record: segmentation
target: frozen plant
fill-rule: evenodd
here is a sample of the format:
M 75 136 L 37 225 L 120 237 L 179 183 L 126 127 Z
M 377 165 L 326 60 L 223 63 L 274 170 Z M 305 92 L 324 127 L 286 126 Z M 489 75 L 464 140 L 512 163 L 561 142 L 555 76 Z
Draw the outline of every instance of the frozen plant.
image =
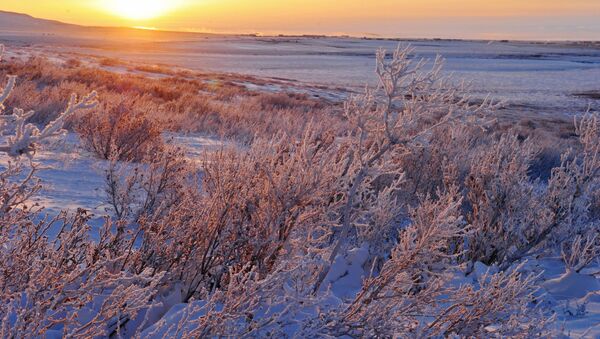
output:
M 115 216 L 120 220 L 138 221 L 142 218 L 150 218 L 157 217 L 179 203 L 185 195 L 186 187 L 197 184 L 193 179 L 194 175 L 192 168 L 185 158 L 182 150 L 174 146 L 165 146 L 160 153 L 146 159 L 146 163 L 140 164 L 123 163 L 118 161 L 119 156 L 114 149 L 105 177 L 107 202 Z
M 222 150 L 208 156 L 203 168 L 202 185 L 184 185 L 179 201 L 165 210 L 165 214 L 152 218 L 147 218 L 140 223 L 142 242 L 135 265 L 137 271 L 150 267 L 171 271 L 169 277 L 182 288 L 183 300 L 190 300 L 203 290 L 226 289 L 231 276 L 243 269 L 253 269 L 261 278 L 270 273 L 276 265 L 281 255 L 289 255 L 295 251 L 300 234 L 306 234 L 318 224 L 331 196 L 330 185 L 334 181 L 335 172 L 328 169 L 333 138 L 310 130 L 301 140 L 290 141 L 288 137 L 281 135 L 271 140 L 257 140 L 250 149 L 242 152 L 232 149 Z
M 529 230 L 525 241 L 517 243 L 504 262 L 501 268 L 506 268 L 512 263 L 526 256 L 544 243 L 559 244 L 566 240 L 579 234 L 585 234 L 590 226 L 590 204 L 594 194 L 600 187 L 600 119 L 598 114 L 590 113 L 579 119 L 575 118 L 575 129 L 581 145 L 581 152 L 577 153 L 571 149 L 561 156 L 561 165 L 553 169 L 548 185 L 543 196 L 543 216 L 536 223 L 536 227 Z
M 600 239 L 598 235 L 599 233 L 597 229 L 593 228 L 584 235 L 576 235 L 572 241 L 565 241 L 562 245 L 561 252 L 563 260 L 564 261 L 568 271 L 579 273 L 583 269 L 587 267 L 600 258 Z
M 14 135 L 8 137 L 5 144 L 0 146 L 0 151 L 14 157 L 26 154 L 29 155 L 35 151 L 36 147 L 41 141 L 64 134 L 63 126 L 66 119 L 74 114 L 76 111 L 93 108 L 97 105 L 96 96 L 96 92 L 93 92 L 79 100 L 76 94 L 72 94 L 67 107 L 65 111 L 59 115 L 56 119 L 48 124 L 41 130 L 31 123 L 27 123 L 27 119 L 33 115 L 34 111 L 25 112 L 24 110 L 15 108 L 12 115 L 2 115 L 2 130 L 10 129 L 14 130 Z M 7 84 L 0 92 L 0 114 L 4 107 L 4 103 L 14 88 L 16 81 L 16 76 L 9 76 Z
M 23 171 L 23 167 L 19 160 L 9 162 L 9 167 L 0 174 L 1 190 L 4 194 L 0 200 L 1 205 L 0 213 L 5 213 L 15 207 L 20 206 L 39 189 L 39 184 L 34 177 L 37 167 L 31 160 L 32 155 L 41 141 L 64 134 L 63 127 L 65 120 L 79 110 L 93 108 L 96 104 L 96 92 L 93 92 L 78 102 L 75 93 L 71 97 L 67 109 L 54 120 L 48 124 L 41 130 L 31 123 L 27 123 L 27 119 L 33 115 L 33 111 L 26 112 L 21 109 L 15 108 L 12 115 L 1 114 L 5 108 L 4 104 L 15 87 L 16 76 L 9 76 L 6 86 L 0 89 L 0 129 L 3 135 L 8 134 L 0 148 L 0 152 L 5 153 L 14 158 L 24 155 L 30 156 L 30 171 L 17 183 L 10 181 Z M 5 47 L 0 44 L 0 61 Z
M 76 111 L 94 106 L 96 94 L 93 92 L 78 102 L 74 94 L 66 110 L 41 130 L 25 121 L 31 114 L 17 109 L 13 115 L 5 116 L 2 132 L 14 133 L 0 150 L 19 160 L 18 155 L 27 155 L 33 168 L 24 179 L 14 181 L 21 168 L 11 163 L 8 168 L 0 173 L 0 188 L 2 208 L 0 215 L 0 337 L 12 338 L 29 337 L 44 337 L 52 333 L 74 338 L 86 338 L 102 335 L 119 335 L 126 325 L 150 304 L 163 274 L 133 273 L 121 270 L 132 246 L 132 240 L 121 226 L 114 229 L 112 223 L 106 222 L 101 230 L 101 239 L 92 242 L 88 222 L 90 215 L 85 211 L 79 210 L 71 215 L 63 212 L 54 217 L 45 217 L 26 205 L 30 196 L 40 189 L 39 183 L 32 178 L 36 168 L 32 159 L 40 142 L 63 133 L 62 129 L 65 119 Z M 0 92 L 0 104 L 4 104 L 14 87 L 15 77 L 9 77 L 8 85 Z
M 433 321 L 427 324 L 424 333 L 431 334 L 456 335 L 463 337 L 541 337 L 554 335 L 551 325 L 555 317 L 545 317 L 540 310 L 534 307 L 537 276 L 520 274 L 522 266 L 518 266 L 509 272 L 500 272 L 495 274 L 485 273 L 478 280 L 479 286 L 465 285 L 448 293 L 446 301 L 451 305 L 441 309 Z
M 511 263 L 549 244 L 564 242 L 563 254 L 568 266 L 577 272 L 597 257 L 597 236 L 582 231 L 592 223 L 587 213 L 591 195 L 597 188 L 598 156 L 597 120 L 587 116 L 578 126 L 584 153 L 568 153 L 546 187 L 528 178 L 529 165 L 536 155 L 535 146 L 514 133 L 485 136 L 479 116 L 496 106 L 487 102 L 475 104 L 464 92 L 441 76 L 441 58 L 432 62 L 413 60 L 410 48 L 396 50 L 390 60 L 382 50 L 376 55 L 379 86 L 345 103 L 343 120 L 297 118 L 293 109 L 273 121 L 271 108 L 297 105 L 298 98 L 282 96 L 241 101 L 242 89 L 232 90 L 230 101 L 206 104 L 207 97 L 190 98 L 199 92 L 193 83 L 185 83 L 186 96 L 178 96 L 180 82 L 167 79 L 154 89 L 139 80 L 118 85 L 156 92 L 156 98 L 123 96 L 122 100 L 143 110 L 160 106 L 246 137 L 252 144 L 221 149 L 206 156 L 201 173 L 176 148 L 139 146 L 144 136 L 159 136 L 161 124 L 137 125 L 148 117 L 121 115 L 132 107 L 117 107 L 110 117 L 96 115 L 86 130 L 99 155 L 113 160 L 106 177 L 106 194 L 118 221 L 107 220 L 97 241 L 90 240 L 86 211 L 42 221 L 24 205 L 38 183 L 10 183 L 14 170 L 5 172 L 0 192 L 3 197 L 0 257 L 0 334 L 7 336 L 39 335 L 52 331 L 71 337 L 122 336 L 326 337 L 331 336 L 368 337 L 528 337 L 549 335 L 545 327 L 554 320 L 535 309 L 537 276 L 524 273 L 525 268 Z M 20 114 L 6 121 L 30 137 L 15 137 L 14 154 L 33 154 L 41 140 L 59 132 L 66 110 L 48 132 L 33 130 Z M 469 276 L 470 263 L 501 263 L 499 273 Z M 209 113 L 216 109 L 228 110 L 227 120 Z M 5 100 L 14 84 L 13 77 L 2 95 Z M 157 321 L 175 303 L 170 316 Z M 119 160 L 144 160 L 139 164 L 124 163 Z M 152 314 L 150 307 L 163 308 Z M 292 125 L 307 119 L 301 127 Z M 119 135 L 111 134 L 120 125 Z
M 107 95 L 102 97 L 104 103 L 95 110 L 87 113 L 77 119 L 74 128 L 79 135 L 85 148 L 92 152 L 101 159 L 140 162 L 144 161 L 155 154 L 160 152 L 164 146 L 161 134 L 161 126 L 147 117 L 152 107 L 145 102 L 145 97 L 135 98 L 124 95 Z
M 473 233 L 469 239 L 468 258 L 474 261 L 480 261 L 486 264 L 492 264 L 504 261 L 515 248 L 520 248 L 526 245 L 534 235 L 544 228 L 548 221 L 548 212 L 544 205 L 542 196 L 536 191 L 536 184 L 530 180 L 528 175 L 529 167 L 537 151 L 531 140 L 520 141 L 516 134 L 511 133 L 500 136 L 499 140 L 491 145 L 485 145 L 474 150 L 468 174 L 465 180 L 466 194 L 469 210 L 467 219 L 473 228 Z
M 334 244 L 326 258 L 325 268 L 320 272 L 314 291 L 318 291 L 334 260 L 343 251 L 354 228 L 363 226 L 374 227 L 381 226 L 367 222 L 371 213 L 370 206 L 381 198 L 389 199 L 390 195 L 382 187 L 397 188 L 403 180 L 402 157 L 416 152 L 427 144 L 428 137 L 439 128 L 461 122 L 472 121 L 488 110 L 496 106 L 487 100 L 480 104 L 472 104 L 467 96 L 458 88 L 441 75 L 443 60 L 437 57 L 430 69 L 426 69 L 428 62 L 422 59 L 415 62 L 410 56 L 414 49 L 409 47 L 399 48 L 393 53 L 391 60 L 387 61 L 387 54 L 384 50 L 377 51 L 376 70 L 379 80 L 379 86 L 375 89 L 367 89 L 363 96 L 354 96 L 344 106 L 345 115 L 351 128 L 343 139 L 345 156 L 342 162 L 344 165 L 340 179 L 340 199 L 335 208 L 337 229 L 333 234 Z M 376 229 L 381 234 L 389 234 L 384 229 Z M 394 220 L 396 216 L 390 215 L 386 220 Z M 392 208 L 388 213 L 397 213 L 397 209 Z M 377 218 L 381 219 L 383 215 L 379 214 Z

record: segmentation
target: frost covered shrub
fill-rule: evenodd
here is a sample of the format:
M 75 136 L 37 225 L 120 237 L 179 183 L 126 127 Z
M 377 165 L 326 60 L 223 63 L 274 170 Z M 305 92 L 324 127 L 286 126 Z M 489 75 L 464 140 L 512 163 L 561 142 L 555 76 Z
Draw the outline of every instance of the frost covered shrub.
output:
M 600 117 L 596 114 L 589 114 L 575 121 L 576 130 L 581 146 L 581 152 L 568 151 L 561 157 L 561 165 L 553 170 L 548 185 L 546 200 L 552 214 L 552 219 L 550 224 L 537 238 L 534 242 L 534 246 L 543 241 L 551 233 L 557 231 L 570 231 L 580 232 L 590 217 L 589 210 L 591 202 L 600 185 Z
M 0 146 L 0 152 L 4 152 L 11 156 L 18 156 L 26 154 L 30 154 L 36 150 L 36 146 L 43 140 L 61 135 L 65 132 L 62 128 L 66 119 L 74 114 L 77 110 L 93 108 L 96 104 L 95 100 L 97 93 L 93 92 L 78 102 L 77 96 L 72 94 L 66 110 L 62 113 L 54 120 L 41 129 L 31 123 L 27 123 L 27 119 L 33 115 L 35 111 L 30 111 L 26 112 L 22 109 L 14 108 L 12 115 L 3 115 L 0 127 L 15 134 L 7 137 L 5 144 Z M 6 87 L 0 93 L 0 109 L 4 109 L 4 103 L 14 88 L 16 79 L 13 75 L 8 80 Z
M 379 78 L 379 86 L 373 90 L 368 89 L 364 95 L 351 98 L 345 105 L 345 116 L 350 127 L 349 131 L 343 136 L 342 157 L 343 171 L 339 182 L 341 186 L 336 206 L 332 206 L 330 222 L 339 228 L 332 233 L 334 244 L 326 259 L 327 264 L 322 271 L 315 287 L 317 291 L 336 257 L 346 246 L 354 230 L 363 227 L 374 227 L 376 232 L 385 236 L 391 224 L 375 224 L 374 207 L 377 201 L 387 198 L 390 202 L 384 212 L 389 216 L 383 219 L 394 221 L 399 213 L 397 206 L 394 202 L 395 197 L 383 188 L 387 187 L 399 192 L 404 179 L 403 159 L 407 155 L 416 153 L 426 145 L 429 136 L 439 128 L 477 119 L 479 114 L 494 106 L 486 102 L 479 105 L 472 105 L 459 90 L 448 83 L 441 75 L 442 60 L 437 58 L 430 70 L 425 70 L 426 60 L 414 61 L 407 57 L 413 50 L 406 48 L 395 51 L 389 63 L 383 50 L 377 53 L 377 74 Z
M 470 211 L 468 220 L 475 229 L 469 250 L 472 259 L 490 263 L 498 263 L 505 268 L 545 243 L 551 246 L 583 233 L 593 221 L 593 212 L 590 207 L 600 180 L 600 164 L 598 158 L 600 135 L 597 115 L 587 115 L 576 122 L 576 131 L 580 141 L 580 152 L 570 150 L 563 154 L 560 166 L 553 169 L 547 185 L 531 179 L 528 175 L 530 165 L 536 153 L 529 142 L 520 143 L 514 135 L 504 135 L 498 144 L 479 150 L 465 184 Z
M 356 335 L 385 336 L 394 333 L 410 333 L 415 321 L 413 314 L 428 311 L 424 309 L 433 305 L 442 292 L 442 284 L 438 275 L 453 257 L 447 253 L 450 246 L 455 240 L 464 236 L 464 222 L 459 212 L 460 199 L 454 191 L 436 202 L 428 200 L 413 212 L 412 224 L 400 234 L 398 244 L 394 247 L 390 259 L 386 261 L 377 276 L 365 280 L 362 289 L 345 312 L 341 327 L 355 328 Z
M 561 251 L 562 257 L 569 272 L 574 272 L 578 273 L 583 269 L 594 262 L 597 262 L 600 257 L 600 244 L 599 231 L 598 227 L 591 227 L 584 235 L 576 235 L 572 240 L 570 239 L 561 244 Z
M 413 152 L 405 154 L 400 161 L 404 173 L 405 181 L 402 185 L 402 189 L 399 193 L 399 198 L 412 205 L 418 202 L 420 196 L 435 196 L 439 190 L 443 191 L 452 186 L 462 187 L 469 171 L 478 147 L 488 142 L 491 136 L 477 124 L 455 124 L 447 126 L 443 126 L 433 131 L 423 144 Z
M 114 80 L 103 89 L 134 96 L 146 90 L 151 93 L 135 106 L 147 109 L 153 120 L 163 107 L 180 113 L 173 125 L 197 117 L 205 129 L 237 136 L 249 144 L 208 154 L 199 174 L 179 151 L 166 148 L 159 152 L 147 152 L 146 163 L 137 164 L 113 162 L 107 173 L 107 197 L 119 222 L 104 224 L 98 242 L 89 241 L 85 212 L 51 221 L 33 222 L 37 218 L 21 206 L 36 188 L 35 183 L 0 186 L 11 197 L 4 211 L 7 246 L 1 248 L 5 261 L 0 266 L 8 275 L 1 313 L 3 328 L 16 334 L 56 330 L 68 336 L 112 335 L 207 336 L 249 337 L 295 335 L 305 337 L 333 336 L 418 337 L 453 336 L 477 337 L 544 336 L 549 320 L 532 307 L 536 278 L 521 272 L 522 266 L 511 266 L 535 248 L 560 242 L 563 237 L 583 230 L 591 219 L 587 210 L 597 186 L 598 121 L 592 116 L 577 125 L 584 152 L 567 154 L 545 187 L 528 177 L 528 168 L 536 153 L 531 144 L 511 132 L 494 139 L 481 132 L 483 114 L 495 107 L 491 103 L 473 104 L 465 94 L 440 75 L 441 59 L 432 64 L 411 59 L 411 49 L 398 49 L 389 60 L 384 52 L 377 53 L 378 86 L 344 104 L 343 119 L 293 105 L 294 100 L 248 98 L 246 92 L 235 87 L 229 99 L 206 102 L 206 97 L 194 98 L 200 88 L 191 82 L 126 79 L 82 69 L 69 69 L 46 76 L 42 68 L 34 69 L 49 83 L 58 79 L 78 79 L 87 84 Z M 563 245 L 564 260 L 576 270 L 597 256 L 590 237 L 581 237 Z M 464 278 L 470 264 L 478 260 L 499 264 L 501 271 Z M 162 315 L 175 301 L 182 315 L 175 323 L 166 317 L 155 323 L 149 308 L 156 305 Z M 357 280 L 340 297 L 333 284 L 349 278 Z M 29 153 L 38 140 L 16 149 Z M 50 241 L 49 231 L 56 225 L 64 225 Z M 495 247 L 490 251 L 483 246 L 486 242 Z
M 390 257 L 385 256 L 386 251 L 369 250 L 381 258 L 382 264 L 378 267 L 375 259 L 365 271 L 362 290 L 341 310 L 320 313 L 320 321 L 311 322 L 305 330 L 313 335 L 385 336 L 434 336 L 459 334 L 464 336 L 507 335 L 543 335 L 547 324 L 543 316 L 530 310 L 531 295 L 535 291 L 534 278 L 523 276 L 516 270 L 510 274 L 503 272 L 483 277 L 478 288 L 452 288 L 447 279 L 463 260 L 462 256 L 481 231 L 478 226 L 467 223 L 464 203 L 470 190 L 461 181 L 478 166 L 482 166 L 478 176 L 496 180 L 495 174 L 504 171 L 517 176 L 506 179 L 510 188 L 527 179 L 528 152 L 509 135 L 505 136 L 495 152 L 482 148 L 480 157 L 465 153 L 485 143 L 477 140 L 482 135 L 465 133 L 469 125 L 484 126 L 479 114 L 495 107 L 491 104 L 473 105 L 439 76 L 440 62 L 436 63 L 431 71 L 424 71 L 422 63 L 414 63 L 406 57 L 411 50 L 398 50 L 390 62 L 386 61 L 384 52 L 378 54 L 377 71 L 381 81 L 378 89 L 346 103 L 346 115 L 352 129 L 343 141 L 340 154 L 346 154 L 339 163 L 344 164 L 336 203 L 330 206 L 329 221 L 340 226 L 331 232 L 331 243 L 320 255 L 324 256 L 321 272 L 315 279 L 313 294 L 323 293 L 322 285 L 335 262 L 350 248 L 364 242 L 379 249 L 382 243 L 392 248 Z M 416 193 L 429 194 L 408 217 L 410 224 L 403 228 L 399 227 L 397 216 L 405 213 L 401 202 L 411 201 Z M 397 241 L 376 241 L 371 237 L 360 236 L 365 228 L 384 236 L 398 232 Z M 429 168 L 410 167 L 408 160 L 433 151 L 424 162 Z M 434 168 L 436 164 L 447 164 L 444 169 L 418 177 L 416 171 Z M 471 303 L 489 294 L 496 296 L 493 303 Z M 521 197 L 531 185 L 525 184 L 514 196 Z M 455 299 L 446 298 L 455 294 L 462 296 Z M 514 238 L 524 235 L 515 231 Z M 464 165 L 465 160 L 472 161 L 471 165 Z M 490 327 L 497 329 L 495 333 L 490 332 Z M 490 183 L 485 189 L 496 186 Z M 468 147 L 451 149 L 463 145 Z
M 338 306 L 340 302 L 329 296 L 311 296 L 306 289 L 308 280 L 304 280 L 315 268 L 314 263 L 300 258 L 289 257 L 266 277 L 262 277 L 253 270 L 239 272 L 230 276 L 227 289 L 217 289 L 213 291 L 206 290 L 202 299 L 189 302 L 171 319 L 162 319 L 142 332 L 142 336 L 165 337 L 289 337 L 293 335 L 301 337 L 314 337 L 319 335 L 314 329 L 305 325 L 319 319 L 312 319 L 315 315 L 314 310 L 320 307 Z
M 11 156 L 15 164 L 0 173 L 0 187 L 2 207 L 0 215 L 0 337 L 44 337 L 50 333 L 71 337 L 86 337 L 119 333 L 121 327 L 148 306 L 160 277 L 148 278 L 146 274 L 135 275 L 120 270 L 127 251 L 132 247 L 125 239 L 123 228 L 113 232 L 110 222 L 105 224 L 100 241 L 91 242 L 87 213 L 81 210 L 71 216 L 63 213 L 53 218 L 43 217 L 37 209 L 27 205 L 27 199 L 41 187 L 33 177 L 36 167 L 32 159 L 40 144 L 47 139 L 61 135 L 64 121 L 77 110 L 90 108 L 96 105 L 94 92 L 79 101 L 73 94 L 66 110 L 41 129 L 25 121 L 34 113 L 15 109 L 13 115 L 3 115 L 1 130 L 8 135 L 0 151 Z M 30 158 L 31 170 L 25 178 L 18 179 L 20 159 L 24 155 Z M 0 91 L 0 109 L 4 108 L 3 104 L 14 88 L 15 78 L 10 76 L 7 86 Z M 3 48 L 0 44 L 0 57 Z
M 124 161 L 140 162 L 156 153 L 161 151 L 163 144 L 160 128 L 157 123 L 150 120 L 144 111 L 149 108 L 143 105 L 144 101 L 117 96 L 106 98 L 110 101 L 95 110 L 79 117 L 75 124 L 75 129 L 82 140 L 85 147 L 102 159 L 110 159 Z
M 455 290 L 447 291 L 447 299 L 442 298 L 442 302 L 448 302 L 449 306 L 443 307 L 436 313 L 435 319 L 427 324 L 422 331 L 422 334 L 467 337 L 551 337 L 557 335 L 550 324 L 555 321 L 554 317 L 547 317 L 538 309 L 534 307 L 536 287 L 535 283 L 536 277 L 519 273 L 520 266 L 509 272 L 500 272 L 495 274 L 485 273 L 478 280 L 478 288 L 467 284 Z
M 322 298 L 328 293 L 324 283 L 336 261 L 354 246 L 366 245 L 379 259 L 366 268 L 362 289 L 352 302 L 339 302 L 300 321 L 296 330 L 304 336 L 330 335 L 335 336 L 450 335 L 459 331 L 448 315 L 452 312 L 471 312 L 482 316 L 472 318 L 464 317 L 464 335 L 485 335 L 490 324 L 502 327 L 500 334 L 542 333 L 544 321 L 538 321 L 538 314 L 528 313 L 529 297 L 533 290 L 532 280 L 517 273 L 492 275 L 490 285 L 481 284 L 481 289 L 461 290 L 445 286 L 452 267 L 460 262 L 461 246 L 472 231 L 462 216 L 462 191 L 448 184 L 436 191 L 435 198 L 425 199 L 409 216 L 412 223 L 402 230 L 397 223 L 405 208 L 397 198 L 405 178 L 401 161 L 405 155 L 422 149 L 431 134 L 439 127 L 466 121 L 484 108 L 461 101 L 457 92 L 445 90 L 436 73 L 439 68 L 424 73 L 407 59 L 407 50 L 397 52 L 391 65 L 385 62 L 384 54 L 380 52 L 378 61 L 383 97 L 371 92 L 348 103 L 345 112 L 352 130 L 332 139 L 330 146 L 323 148 L 327 166 L 293 166 L 306 181 L 314 176 L 305 174 L 308 168 L 324 168 L 319 174 L 334 174 L 317 181 L 319 190 L 312 192 L 311 199 L 319 192 L 324 195 L 302 209 L 304 223 L 296 223 L 284 247 L 286 255 L 278 255 L 273 264 L 265 265 L 262 252 L 280 243 L 281 239 L 268 234 L 281 234 L 281 226 L 270 232 L 264 227 L 274 220 L 286 221 L 294 208 L 276 209 L 285 202 L 302 201 L 285 192 L 297 189 L 290 181 L 290 172 L 281 169 L 297 151 L 283 142 L 285 152 L 259 142 L 248 151 L 239 151 L 227 157 L 214 159 L 207 167 L 208 179 L 202 186 L 219 193 L 209 200 L 213 205 L 218 197 L 216 210 L 200 220 L 216 220 L 215 226 L 207 227 L 192 216 L 199 208 L 189 206 L 187 214 L 171 215 L 168 220 L 184 220 L 210 230 L 211 240 L 210 252 L 193 253 L 190 246 L 174 247 L 170 244 L 182 244 L 169 231 L 176 228 L 164 225 L 144 234 L 164 235 L 147 242 L 150 249 L 153 244 L 161 244 L 163 251 L 147 251 L 155 261 L 167 263 L 183 251 L 186 267 L 171 263 L 171 267 L 181 266 L 187 281 L 197 281 L 195 294 L 206 301 L 222 293 L 236 295 L 230 299 L 220 299 L 223 304 L 233 306 L 216 309 L 208 302 L 191 309 L 200 316 L 177 326 L 182 329 L 188 324 L 208 335 L 241 335 L 255 331 L 265 315 L 264 304 L 258 301 L 266 292 L 270 294 L 269 305 L 278 310 L 275 300 L 288 290 L 269 291 L 264 284 L 277 277 L 293 287 L 298 276 L 277 269 L 286 258 L 301 253 L 297 260 L 314 263 L 313 270 L 300 280 L 300 296 L 286 299 L 288 303 L 280 306 L 285 310 L 310 306 L 311 297 Z M 245 272 L 252 272 L 263 287 L 247 295 L 236 293 L 235 285 L 228 285 Z M 505 301 L 489 309 L 486 304 L 462 303 L 463 299 L 445 300 L 444 296 L 458 291 L 469 301 L 491 292 Z M 286 324 L 285 314 L 266 318 L 272 324 Z M 187 242 L 197 244 L 199 239 L 189 236 Z M 282 185 L 269 176 L 285 179 Z M 245 182 L 252 183 L 253 191 L 249 192 Z M 508 326 L 523 320 L 523 326 Z M 282 328 L 274 325 L 271 335 Z M 275 245 L 262 243 L 265 238 Z M 279 193 L 271 199 L 271 191 Z M 202 260 L 190 260 L 189 255 Z M 267 152 L 257 159 L 253 156 Z
M 539 135 L 524 139 L 512 129 L 507 132 L 497 131 L 494 123 L 470 123 L 450 126 L 430 135 L 421 148 L 404 156 L 401 160 L 405 181 L 400 187 L 399 198 L 412 205 L 419 194 L 436 196 L 436 190 L 444 190 L 453 185 L 457 186 L 463 196 L 462 213 L 473 229 L 463 254 L 465 259 L 472 262 L 479 261 L 488 264 L 500 264 L 504 269 L 547 241 L 550 247 L 584 233 L 586 228 L 597 219 L 597 186 L 599 177 L 595 143 L 599 140 L 597 118 L 591 114 L 578 119 L 573 135 L 578 136 L 579 144 L 564 153 L 558 165 L 551 170 L 548 179 L 539 173 L 540 149 L 548 148 Z
M 7 74 L 17 74 L 20 80 L 16 91 L 7 104 L 10 108 L 19 107 L 37 110 L 31 121 L 42 124 L 53 120 L 57 108 L 64 107 L 66 99 L 71 92 L 88 92 L 94 89 L 104 98 L 103 103 L 110 108 L 122 101 L 118 97 L 125 97 L 129 101 L 135 97 L 134 112 L 141 113 L 150 121 L 161 126 L 161 130 L 191 132 L 198 132 L 230 138 L 248 144 L 255 138 L 269 138 L 282 131 L 296 137 L 301 137 L 308 121 L 313 120 L 334 126 L 340 124 L 341 118 L 332 112 L 339 109 L 326 107 L 319 101 L 300 94 L 262 93 L 246 90 L 239 82 L 248 80 L 257 81 L 257 79 L 247 79 L 243 76 L 194 73 L 185 77 L 172 76 L 158 79 L 145 77 L 138 74 L 120 74 L 86 66 L 70 67 L 66 68 L 42 58 L 35 58 L 26 62 L 13 61 L 0 66 L 0 76 Z M 143 107 L 141 112 L 136 111 L 136 106 Z M 66 127 L 71 128 L 72 124 L 68 121 Z
M 146 156 L 143 164 L 125 164 L 118 162 L 118 157 L 111 157 L 111 162 L 106 172 L 105 180 L 106 184 L 105 188 L 107 199 L 107 203 L 118 220 L 138 221 L 142 218 L 153 218 L 161 215 L 179 203 L 185 195 L 187 186 L 195 187 L 192 169 L 185 158 L 182 150 L 176 147 L 167 145 L 151 157 Z
M 392 336 L 413 337 L 459 336 L 470 337 L 516 335 L 528 335 L 539 336 L 548 333 L 546 329 L 547 323 L 543 316 L 530 308 L 530 303 L 536 290 L 533 276 L 523 276 L 517 269 L 509 273 L 484 274 L 480 279 L 478 288 L 471 285 L 454 287 L 448 280 L 458 258 L 451 254 L 456 241 L 464 239 L 470 231 L 460 213 L 461 196 L 455 189 L 447 193 L 441 194 L 438 200 L 425 199 L 412 213 L 412 224 L 400 232 L 398 243 L 393 250 L 390 258 L 385 262 L 378 275 L 364 280 L 362 289 L 352 301 L 348 303 L 339 311 L 324 315 L 325 319 L 316 329 L 317 333 L 338 336 L 342 335 L 388 337 Z M 490 326 L 497 328 L 491 331 Z
M 38 90 L 35 83 L 27 81 L 20 81 L 16 83 L 13 93 L 6 102 L 7 110 L 9 111 L 15 108 L 21 108 L 25 110 L 34 110 L 35 112 L 32 116 L 27 119 L 27 122 L 44 125 L 55 119 L 63 108 L 67 105 L 70 94 L 80 92 L 90 92 L 91 90 L 84 86 L 80 86 L 79 84 L 66 82 L 56 87 L 50 85 Z M 69 117 L 64 123 L 66 128 L 73 117 Z
M 122 257 L 125 253 L 127 242 L 122 242 L 119 233 L 111 233 L 107 224 L 106 237 L 95 243 L 89 239 L 90 230 L 85 212 L 79 212 L 72 217 L 62 215 L 51 220 L 33 221 L 36 216 L 23 211 L 16 211 L 1 216 L 3 246 L 0 252 L 0 272 L 2 276 L 0 283 L 0 332 L 3 337 L 43 336 L 50 331 L 69 337 L 87 337 L 95 335 L 110 335 L 148 306 L 159 279 L 147 277 L 146 273 L 138 275 L 120 271 Z M 50 232 L 58 229 L 58 234 L 50 236 Z
M 184 95 L 178 99 L 164 105 L 164 110 L 170 114 L 156 118 L 170 128 L 185 131 L 199 131 L 228 138 L 243 144 L 250 144 L 255 138 L 262 139 L 268 139 L 282 132 L 294 138 L 301 138 L 310 121 L 320 124 L 334 126 L 341 125 L 341 119 L 313 100 L 301 99 L 289 99 L 288 94 L 258 94 L 243 92 L 244 96 L 240 94 L 234 99 L 223 101 L 216 96 L 200 95 L 193 93 Z M 285 105 L 263 104 L 264 97 L 281 96 L 287 99 Z
M 277 93 L 272 94 L 268 93 L 261 93 L 255 97 L 262 109 L 287 109 L 302 108 L 308 112 L 315 109 L 323 108 L 321 103 L 313 101 L 307 99 L 307 94 Z
M 293 142 L 282 136 L 270 141 L 258 141 L 246 152 L 240 152 L 224 150 L 211 156 L 205 164 L 201 189 L 189 187 L 190 191 L 180 203 L 172 208 L 161 218 L 142 222 L 143 242 L 136 265 L 138 271 L 148 267 L 168 270 L 173 281 L 181 283 L 184 300 L 188 300 L 204 289 L 226 288 L 231 275 L 242 270 L 254 269 L 261 277 L 269 273 L 280 256 L 290 252 L 296 234 L 310 228 L 319 217 L 330 196 L 328 187 L 335 173 L 327 170 L 332 136 L 308 133 L 301 141 Z
M 18 162 L 9 162 L 8 167 L 0 173 L 0 214 L 5 214 L 10 212 L 16 208 L 28 208 L 25 204 L 29 199 L 41 189 L 41 185 L 34 175 L 36 171 L 36 166 L 31 163 L 24 177 L 20 181 L 18 177 L 22 177 L 27 168 L 23 163 L 16 161 Z
M 163 110 L 170 113 L 162 117 L 158 116 L 156 118 L 162 124 L 172 129 L 179 129 L 183 132 L 193 132 L 200 125 L 208 127 L 220 124 L 219 115 L 220 106 L 215 104 L 211 98 L 206 96 L 195 93 L 186 93 L 176 100 L 166 103 Z
M 488 264 L 502 262 L 508 257 L 508 252 L 520 247 L 519 243 L 527 243 L 539 229 L 544 227 L 548 214 L 541 198 L 535 188 L 536 183 L 532 182 L 528 175 L 529 167 L 537 152 L 532 143 L 528 141 L 520 142 L 516 134 L 501 135 L 497 142 L 474 150 L 469 173 L 465 181 L 465 185 L 469 211 L 467 219 L 474 230 L 469 242 L 469 253 L 472 258 Z

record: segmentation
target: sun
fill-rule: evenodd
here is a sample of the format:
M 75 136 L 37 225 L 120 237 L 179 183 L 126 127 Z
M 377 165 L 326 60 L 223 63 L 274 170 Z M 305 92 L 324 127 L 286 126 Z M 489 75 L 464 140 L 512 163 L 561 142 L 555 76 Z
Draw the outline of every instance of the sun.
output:
M 174 9 L 175 5 L 175 1 L 163 0 L 106 0 L 105 5 L 106 9 L 112 13 L 126 19 L 135 20 L 146 20 L 155 18 L 161 16 Z

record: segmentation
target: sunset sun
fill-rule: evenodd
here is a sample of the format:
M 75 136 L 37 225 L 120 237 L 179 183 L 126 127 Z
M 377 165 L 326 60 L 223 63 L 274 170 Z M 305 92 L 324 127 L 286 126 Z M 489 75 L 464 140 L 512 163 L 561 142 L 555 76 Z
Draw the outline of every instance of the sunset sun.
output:
M 127 19 L 136 20 L 143 20 L 152 19 L 164 15 L 175 7 L 175 1 L 157 0 L 111 0 L 106 2 L 106 6 L 107 10 L 114 14 Z

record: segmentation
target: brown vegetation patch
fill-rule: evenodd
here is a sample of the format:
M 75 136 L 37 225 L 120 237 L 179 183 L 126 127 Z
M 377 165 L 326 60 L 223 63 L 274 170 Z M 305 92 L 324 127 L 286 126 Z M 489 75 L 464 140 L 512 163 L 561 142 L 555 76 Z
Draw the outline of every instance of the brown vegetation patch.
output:
M 53 119 L 71 93 L 84 93 L 95 89 L 106 105 L 96 110 L 96 114 L 102 115 L 109 114 L 103 109 L 120 105 L 121 97 L 134 98 L 136 105 L 144 109 L 136 109 L 136 117 L 142 117 L 155 124 L 163 131 L 197 132 L 228 137 L 244 143 L 249 142 L 257 136 L 269 137 L 280 131 L 299 136 L 309 120 L 331 121 L 331 125 L 337 124 L 342 120 L 330 112 L 331 108 L 305 94 L 291 93 L 271 93 L 250 91 L 238 83 L 242 80 L 247 81 L 249 77 L 180 72 L 174 72 L 162 66 L 138 66 L 137 70 L 166 74 L 161 78 L 150 78 L 137 74 L 121 74 L 85 66 L 73 59 L 62 66 L 37 56 L 25 62 L 3 63 L 0 67 L 0 77 L 10 74 L 19 76 L 15 93 L 6 103 L 10 111 L 14 106 L 37 111 L 30 121 L 37 123 L 45 123 Z M 109 66 L 115 66 L 118 60 L 102 59 L 100 63 Z M 72 123 L 68 123 L 66 127 L 71 128 Z

